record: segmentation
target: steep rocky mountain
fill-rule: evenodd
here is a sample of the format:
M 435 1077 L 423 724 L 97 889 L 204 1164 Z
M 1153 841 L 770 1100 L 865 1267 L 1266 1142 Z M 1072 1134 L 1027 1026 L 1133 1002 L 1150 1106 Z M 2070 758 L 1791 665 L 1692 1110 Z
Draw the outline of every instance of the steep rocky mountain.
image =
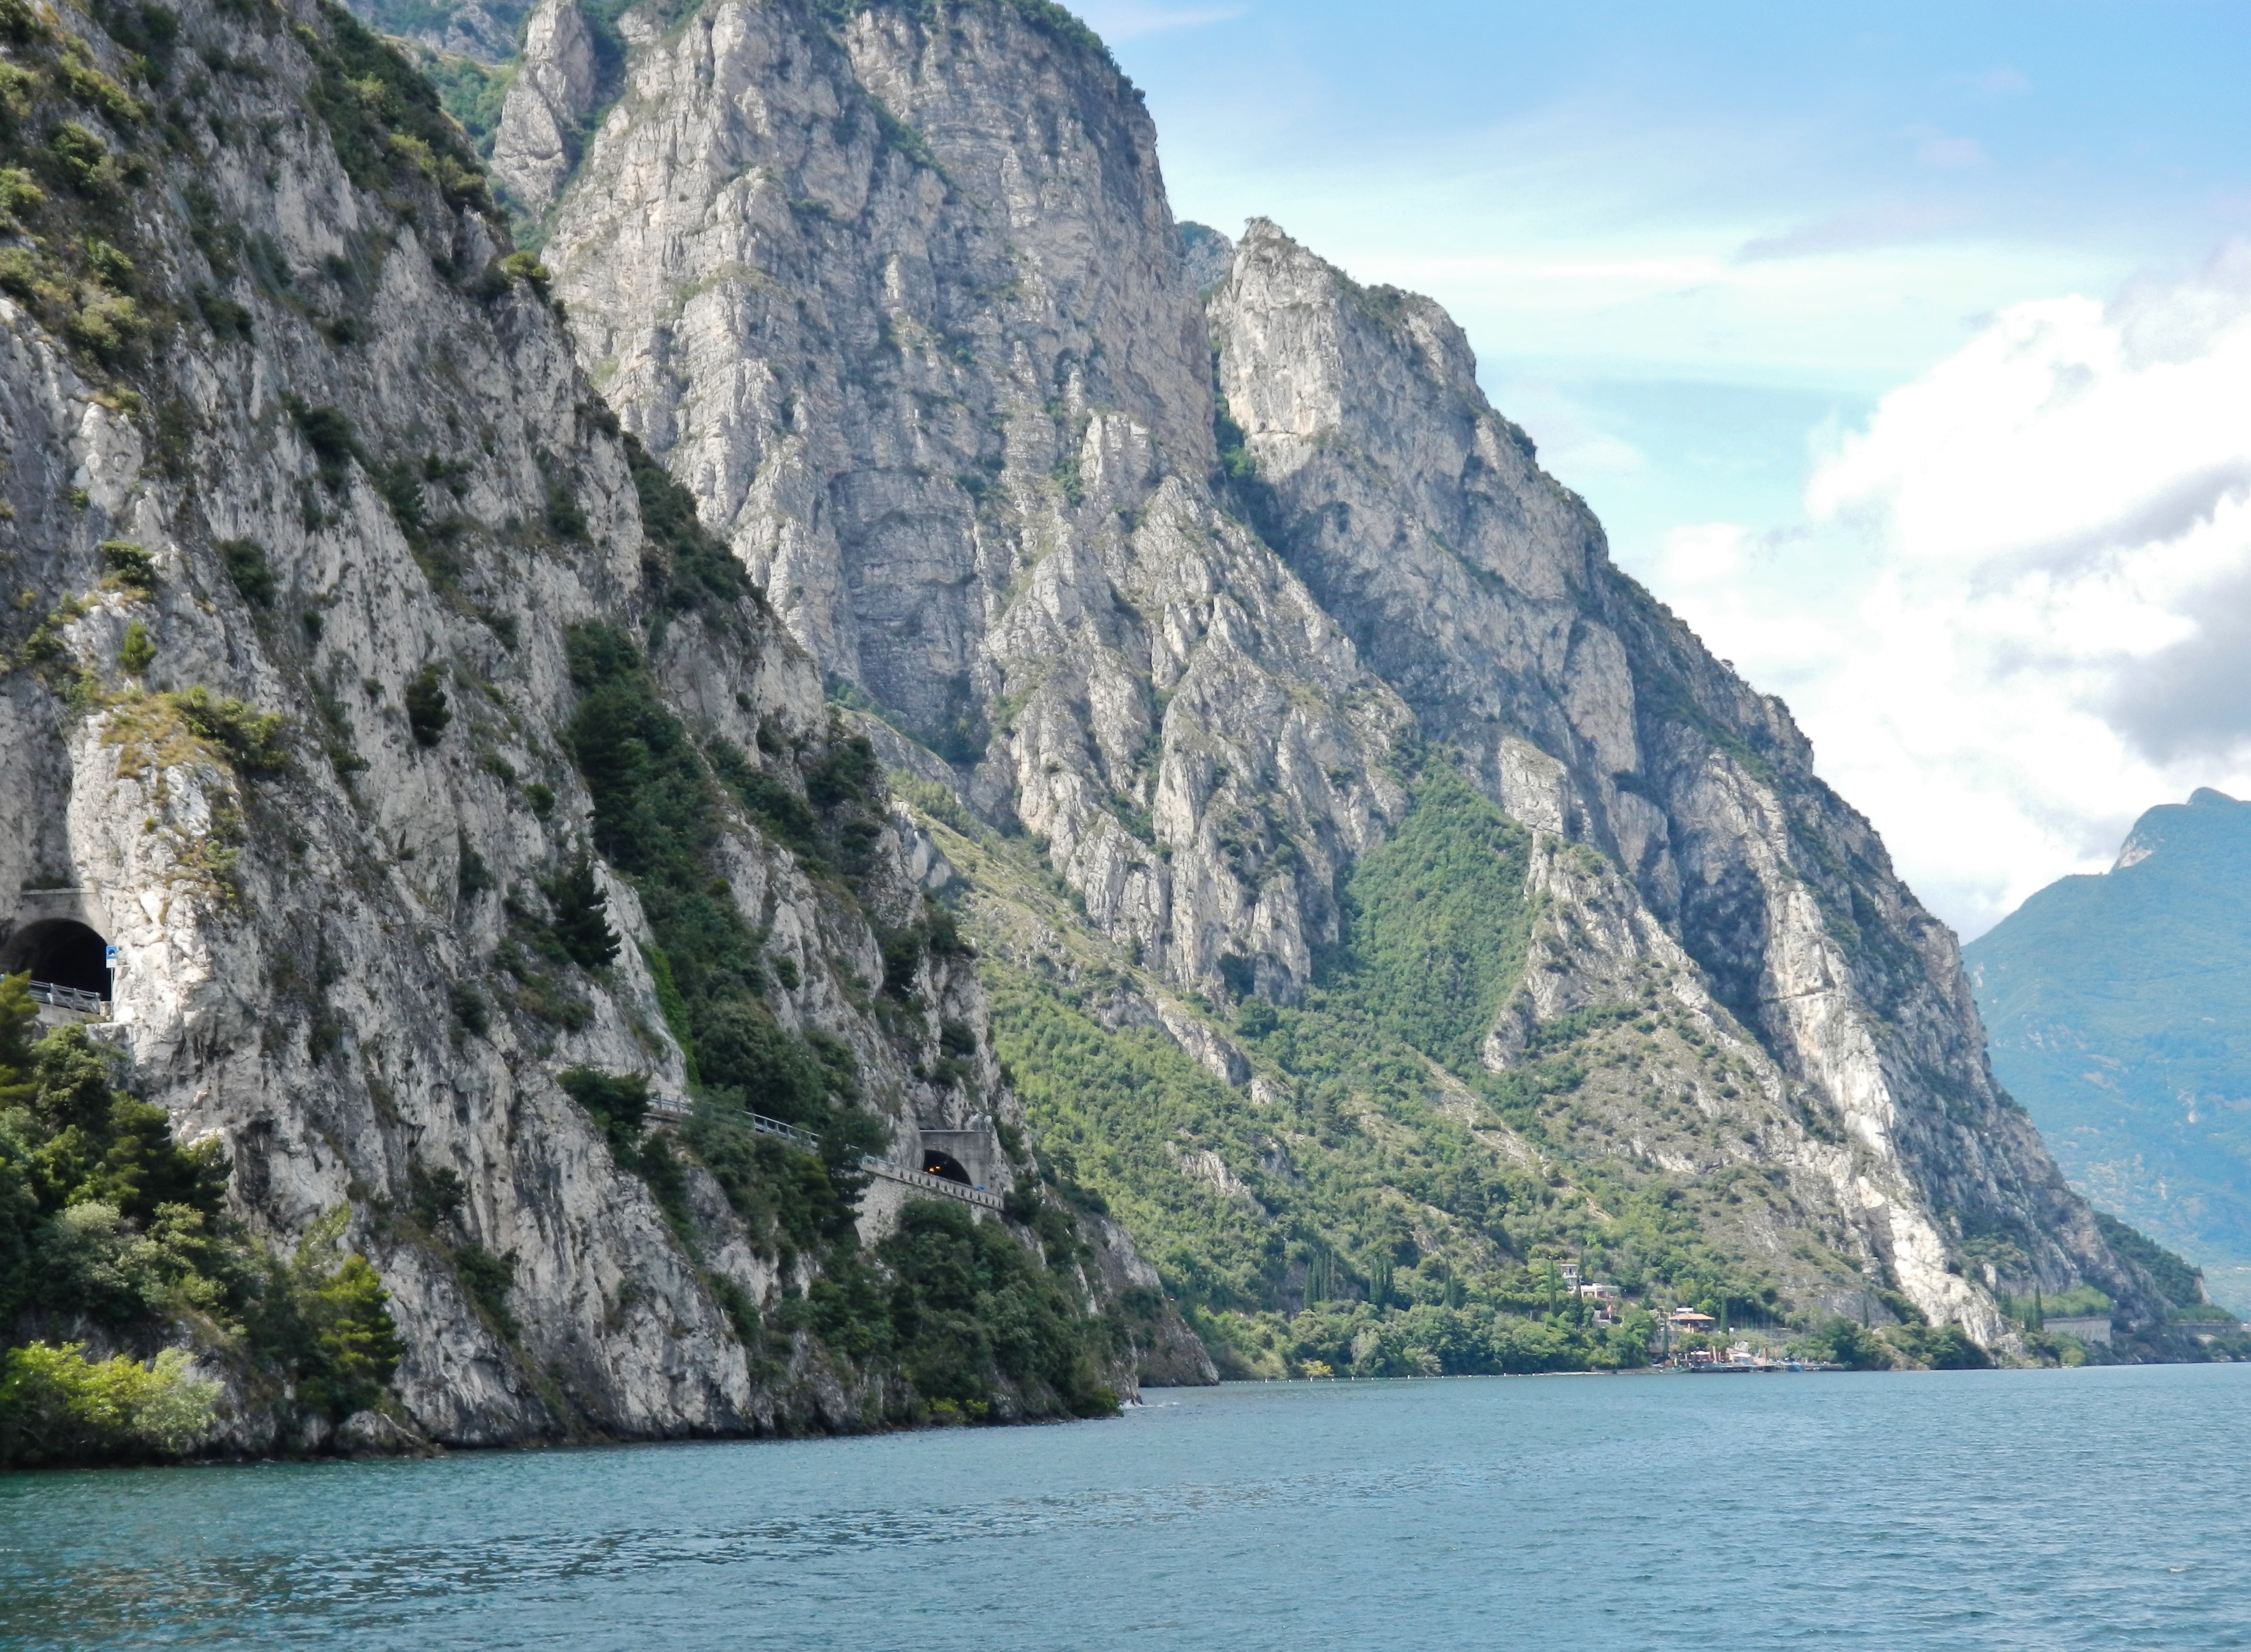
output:
M 0 968 L 108 996 L 110 1013 L 0 1080 L 0 1345 L 36 1336 L 142 1353 L 182 1339 L 227 1391 L 221 1438 L 239 1448 L 425 1436 L 447 1442 L 862 1426 L 928 1415 L 1042 1415 L 1102 1409 L 1143 1370 L 1190 1380 L 1209 1369 L 1120 1232 L 1045 1191 L 994 1056 L 971 953 L 924 890 L 945 874 L 887 795 L 872 753 L 825 701 L 816 666 L 585 379 L 537 264 L 516 253 L 473 159 L 426 82 L 345 12 L 315 3 L 112 6 L 93 17 L 0 3 L 1 555 L 12 597 L 0 636 Z M 388 1399 L 343 1405 L 380 1361 L 321 1317 L 346 1252 L 373 1263 L 399 1347 Z M 225 1204 L 161 1204 L 128 1153 L 163 1154 L 111 1084 L 141 1099 L 226 1181 Z M 304 1314 L 281 1325 L 284 1276 L 313 1281 Z
M 1991 1074 L 1953 939 L 1898 880 L 1872 828 L 1820 782 L 1800 732 L 1608 559 L 1600 525 L 1480 393 L 1467 340 L 1428 299 L 1357 284 L 1264 221 L 1239 240 L 1172 221 L 1141 101 L 1083 24 L 1041 0 L 719 0 L 599 17 L 544 0 L 495 149 L 495 176 L 533 224 L 591 382 L 696 500 L 912 796 L 1006 1007 L 998 1032 L 1042 1131 L 1156 1252 L 1168 1286 L 1220 1340 L 1320 1301 L 1454 1315 L 1531 1307 L 1541 1267 L 1583 1253 L 1652 1302 L 1684 1299 L 1740 1315 L 1928 1320 L 1997 1351 L 2019 1347 L 2001 1299 L 2094 1286 L 2118 1301 L 2122 1325 L 2160 1341 L 2164 1306 L 2147 1272 L 2112 1249 Z M 606 79 L 581 38 L 613 27 L 623 59 Z
M 2075 1188 L 2202 1266 L 2213 1296 L 2241 1313 L 2251 1308 L 2251 805 L 2200 788 L 2185 804 L 2157 806 L 2141 816 L 2107 874 L 2066 878 L 2041 891 L 1964 952 L 1991 1037 L 1996 1074 L 2031 1113 Z

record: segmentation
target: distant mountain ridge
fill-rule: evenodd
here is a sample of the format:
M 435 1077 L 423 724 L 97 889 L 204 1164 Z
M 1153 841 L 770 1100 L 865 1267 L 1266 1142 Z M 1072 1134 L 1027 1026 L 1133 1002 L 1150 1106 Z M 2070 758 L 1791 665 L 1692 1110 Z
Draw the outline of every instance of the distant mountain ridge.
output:
M 2241 1312 L 2251 1308 L 2251 805 L 2206 788 L 2183 803 L 2152 808 L 2137 821 L 2109 872 L 2060 879 L 1964 951 L 1998 1078 L 2031 1113 L 2074 1186 L 2202 1266 L 2213 1297 Z

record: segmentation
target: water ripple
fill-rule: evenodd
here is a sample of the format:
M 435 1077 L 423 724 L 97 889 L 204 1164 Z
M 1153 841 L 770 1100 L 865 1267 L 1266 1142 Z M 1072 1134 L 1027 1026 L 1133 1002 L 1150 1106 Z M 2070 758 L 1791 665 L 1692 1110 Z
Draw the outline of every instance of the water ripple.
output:
M 2241 1563 L 2251 1368 L 1850 1379 L 1506 1381 L 1233 1389 L 1181 1396 L 1115 1424 L 835 1441 L 464 1456 L 440 1461 L 0 1477 L 0 1642 L 10 1647 L 179 1646 L 761 1648 L 1456 1647 L 1516 1637 L 1543 1646 L 2129 1649 L 2251 1646 Z

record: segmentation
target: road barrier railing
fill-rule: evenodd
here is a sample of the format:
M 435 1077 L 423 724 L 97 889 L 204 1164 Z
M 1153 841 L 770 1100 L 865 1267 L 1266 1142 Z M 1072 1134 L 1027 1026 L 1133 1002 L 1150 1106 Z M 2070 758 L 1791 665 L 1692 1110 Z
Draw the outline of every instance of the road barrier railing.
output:
M 110 1004 L 97 993 L 59 984 L 35 981 L 29 983 L 29 995 L 35 1003 L 94 1018 L 107 1018 Z
M 1003 1208 L 1002 1197 L 985 1189 L 897 1165 L 872 1156 L 862 1156 L 860 1169 L 882 1178 L 994 1211 Z M 755 1131 L 785 1141 L 804 1151 L 818 1155 L 821 1145 L 818 1134 L 751 1111 L 746 1114 Z M 652 1098 L 651 1110 L 673 1117 L 685 1116 L 690 1109 L 682 1104 L 661 1098 Z

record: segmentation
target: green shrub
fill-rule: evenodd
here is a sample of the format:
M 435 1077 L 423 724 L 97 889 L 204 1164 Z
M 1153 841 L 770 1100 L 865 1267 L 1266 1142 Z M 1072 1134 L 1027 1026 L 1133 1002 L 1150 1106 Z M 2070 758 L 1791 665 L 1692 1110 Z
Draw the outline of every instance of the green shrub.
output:
M 2148 1270 L 2171 1307 L 2192 1309 L 2206 1301 L 2201 1273 L 2179 1256 L 2159 1245 L 2117 1218 L 2098 1211 L 2092 1212 L 2102 1237 L 2116 1256 Z
M 1394 837 L 1354 868 L 1345 890 L 1349 946 L 1345 961 L 1373 1017 L 1398 1038 L 1465 1074 L 1481 1071 L 1479 1047 L 1503 997 L 1520 976 L 1529 927 L 1523 893 L 1530 838 L 1449 769 L 1434 766 L 1416 788 L 1414 808 Z
M 20 168 L 0 167 L 0 214 L 10 216 L 42 205 L 46 198 L 29 172 Z
M 107 145 L 97 135 L 74 121 L 59 122 L 48 142 L 48 151 L 71 187 L 83 195 L 99 195 L 115 188 L 119 171 Z
M 426 748 L 438 746 L 453 717 L 444 687 L 445 671 L 437 663 L 427 663 L 406 685 L 403 697 L 411 732 L 418 744 Z
M 467 56 L 440 54 L 421 59 L 421 70 L 437 90 L 446 112 L 457 121 L 473 142 L 481 156 L 488 157 L 507 94 L 516 75 L 513 66 L 495 69 Z M 394 27 L 377 19 L 379 28 Z
M 395 47 L 342 8 L 323 0 L 317 9 L 326 34 L 300 31 L 314 58 L 316 73 L 308 99 L 327 125 L 339 159 L 356 184 L 378 192 L 419 178 L 435 186 L 448 205 L 492 212 L 491 197 L 465 135 L 445 113 L 437 91 Z
M 119 650 L 118 662 L 121 670 L 135 677 L 143 675 L 156 657 L 156 649 L 144 624 L 137 620 L 128 623 L 126 634 Z
M 38 261 L 27 248 L 11 247 L 0 252 L 0 290 L 26 304 L 45 302 L 64 295 L 59 288 L 51 293 Z
M 216 1138 L 184 1149 L 174 1141 L 165 1113 L 115 1088 L 108 1056 L 80 1026 L 61 1027 L 33 1043 L 37 1010 L 23 975 L 0 979 L 0 1335 L 93 1324 L 132 1338 L 155 1338 L 190 1312 L 215 1336 L 239 1322 L 242 1352 L 277 1382 L 291 1385 L 301 1404 L 337 1419 L 379 1402 L 399 1354 L 379 1281 L 363 1258 L 336 1254 L 346 1212 L 341 1209 L 315 1225 L 292 1260 L 284 1262 L 254 1245 L 225 1213 L 227 1163 Z M 62 1357 L 69 1349 L 33 1357 L 31 1388 L 17 1390 L 16 1442 L 0 1451 L 31 1449 L 40 1461 L 79 1461 L 176 1451 L 203 1426 L 194 1423 L 194 1391 L 170 1382 L 182 1363 L 175 1352 L 137 1378 L 117 1361 L 97 1363 L 87 1376 Z M 108 1394 L 109 1415 L 127 1421 L 90 1433 L 70 1421 L 73 1393 Z M 141 1393 L 137 1411 L 116 1397 Z M 35 1414 L 25 1435 L 22 1406 Z
M 482 996 L 474 986 L 468 983 L 456 983 L 449 990 L 449 1004 L 453 1020 L 461 1031 L 470 1036 L 481 1038 L 488 1033 L 490 1026 L 489 1010 Z
M 1833 1318 L 1797 1342 L 1795 1349 L 1804 1357 L 1858 1371 L 1887 1369 L 1893 1362 L 1882 1342 L 1862 1327 L 1841 1316 Z
M 100 294 L 89 298 L 65 326 L 69 339 L 108 366 L 121 363 L 149 329 L 147 322 L 134 298 L 116 294 Z
M 177 1456 L 210 1434 L 216 1419 L 219 1385 L 189 1378 L 184 1350 L 168 1347 L 148 1366 L 123 1356 L 90 1362 L 81 1343 L 51 1344 L 35 1341 L 0 1356 L 0 1466 L 20 1467 Z
M 890 1330 L 901 1368 L 926 1402 L 950 1402 L 972 1417 L 987 1414 L 1004 1380 L 1023 1392 L 1034 1414 L 1110 1415 L 1117 1411 L 1116 1395 L 1100 1383 L 1085 1321 L 1078 1315 L 1054 1273 L 1039 1268 L 1023 1246 L 998 1224 L 977 1224 L 966 1208 L 952 1201 L 914 1200 L 902 1211 L 897 1229 L 876 1248 L 895 1281 L 889 1301 Z
M 476 1243 L 460 1246 L 454 1253 L 457 1272 L 468 1295 L 503 1339 L 512 1343 L 520 1339 L 521 1327 L 508 1306 L 518 1260 L 515 1253 L 496 1253 Z
M 635 486 L 644 534 L 642 565 L 644 583 L 668 611 L 681 612 L 744 600 L 755 587 L 728 546 L 703 526 L 692 496 L 649 455 L 636 437 L 627 432 L 623 438 L 629 469 Z
M 142 546 L 128 541 L 110 540 L 102 542 L 96 549 L 113 580 L 120 586 L 148 594 L 155 593 L 156 578 L 153 559 Z
M 77 42 L 66 42 L 55 66 L 57 73 L 69 96 L 100 111 L 113 122 L 134 125 L 145 118 L 145 111 L 122 87 L 96 69 Z
M 263 1363 L 290 1379 L 301 1403 L 333 1423 L 380 1404 L 403 1352 L 379 1278 L 363 1256 L 336 1253 L 349 1211 L 340 1207 L 312 1225 L 289 1261 L 266 1260 L 264 1288 L 245 1315 L 248 1343 Z
M 193 732 L 225 750 L 237 768 L 246 774 L 268 775 L 284 773 L 289 760 L 282 742 L 283 723 L 279 714 L 260 713 L 236 698 L 214 697 L 208 689 L 199 685 L 168 694 L 165 698 Z
M 588 538 L 589 525 L 584 511 L 567 486 L 558 482 L 548 488 L 544 510 L 545 520 L 550 531 L 558 538 L 583 542 Z
M 864 735 L 850 734 L 836 740 L 806 777 L 807 795 L 815 807 L 828 809 L 853 804 L 866 805 L 877 796 L 883 775 L 871 744 Z
M 649 1107 L 648 1082 L 645 1075 L 614 1075 L 581 1065 L 567 1069 L 556 1075 L 558 1085 L 596 1121 L 614 1145 L 628 1145 L 637 1141 L 647 1119 Z
M 593 871 L 590 857 L 583 851 L 571 865 L 541 885 L 553 910 L 549 930 L 564 954 L 581 967 L 591 969 L 605 968 L 614 960 L 620 949 L 620 941 L 606 922 L 606 896 Z
M 456 893 L 462 901 L 470 901 L 495 887 L 495 880 L 488 864 L 470 843 L 465 831 L 457 831 L 457 863 Z
M 803 859 L 818 864 L 822 859 L 818 825 L 811 808 L 782 778 L 753 764 L 742 752 L 724 741 L 713 741 L 710 753 L 714 769 L 754 820 L 766 831 Z
M 322 482 L 332 492 L 341 493 L 349 482 L 352 462 L 366 460 L 350 420 L 342 411 L 332 406 L 308 406 L 291 398 L 287 404 L 300 433 L 313 455 Z
M 1970 1340 L 1958 1325 L 1950 1323 L 1940 1326 L 1903 1324 L 1891 1328 L 1887 1334 L 1908 1358 L 1935 1370 L 1970 1370 L 1991 1368 L 1992 1362 L 1986 1351 Z
M 131 259 L 119 248 L 98 237 L 88 237 L 84 246 L 88 265 L 99 280 L 121 292 L 129 292 L 136 277 L 136 269 Z
M 551 298 L 552 274 L 538 259 L 535 253 L 526 251 L 516 251 L 508 254 L 499 261 L 500 273 L 510 281 L 522 281 L 531 287 L 543 300 Z

